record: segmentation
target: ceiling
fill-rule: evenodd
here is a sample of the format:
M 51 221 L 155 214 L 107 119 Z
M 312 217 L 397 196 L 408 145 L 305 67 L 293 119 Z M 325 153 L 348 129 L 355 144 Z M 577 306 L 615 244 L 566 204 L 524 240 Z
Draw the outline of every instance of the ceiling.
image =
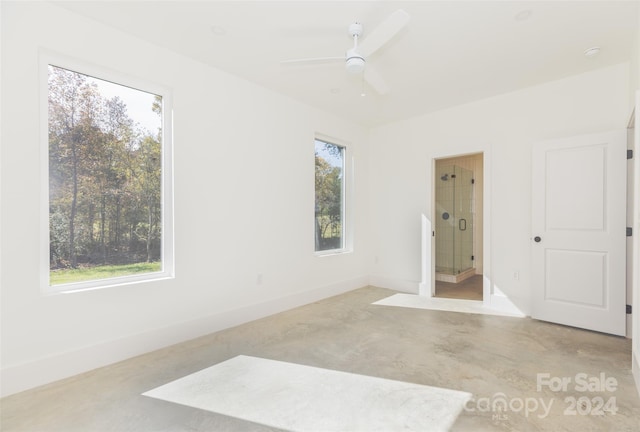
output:
M 306 103 L 366 126 L 373 126 L 438 110 L 629 60 L 638 24 L 638 1 L 360 1 L 200 1 L 67 1 L 55 2 L 66 8 Z M 381 49 L 366 59 L 383 77 L 391 91 L 383 97 L 364 84 L 361 76 L 347 74 L 343 63 L 308 66 L 283 66 L 280 61 L 300 58 L 341 56 L 353 45 L 347 29 L 354 20 L 364 24 L 362 40 L 391 13 L 401 8 L 411 16 L 409 23 Z M 596 57 L 585 57 L 582 52 L 595 45 L 602 49 Z

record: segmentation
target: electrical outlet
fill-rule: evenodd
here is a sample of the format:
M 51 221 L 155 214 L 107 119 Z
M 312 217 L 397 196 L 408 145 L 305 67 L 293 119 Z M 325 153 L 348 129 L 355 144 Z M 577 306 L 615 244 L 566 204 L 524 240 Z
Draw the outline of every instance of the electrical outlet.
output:
M 520 280 L 520 276 L 519 271 L 515 271 L 513 274 L 513 278 L 516 280 Z

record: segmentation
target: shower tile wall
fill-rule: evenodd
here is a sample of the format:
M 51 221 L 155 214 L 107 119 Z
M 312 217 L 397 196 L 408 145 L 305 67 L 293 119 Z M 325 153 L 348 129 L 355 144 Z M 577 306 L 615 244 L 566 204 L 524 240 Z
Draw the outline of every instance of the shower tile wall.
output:
M 454 183 L 450 177 L 453 170 L 453 165 L 439 165 L 436 169 L 436 195 L 437 199 L 436 204 L 436 272 L 453 274 L 454 260 L 454 244 L 451 240 L 454 233 L 454 219 L 452 216 L 454 204 Z M 448 180 L 443 180 L 447 175 Z M 447 214 L 449 215 L 448 219 L 445 219 Z

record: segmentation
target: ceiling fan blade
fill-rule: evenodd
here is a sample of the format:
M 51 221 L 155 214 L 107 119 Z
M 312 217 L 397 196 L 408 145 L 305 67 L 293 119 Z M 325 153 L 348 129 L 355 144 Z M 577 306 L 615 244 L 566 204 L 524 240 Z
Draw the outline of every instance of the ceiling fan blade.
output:
M 410 15 L 402 9 L 399 9 L 394 12 L 371 32 L 367 35 L 358 47 L 358 51 L 366 58 L 381 48 L 401 30 L 406 26 L 410 19 Z
M 389 92 L 389 88 L 387 84 L 380 74 L 373 68 L 369 65 L 366 65 L 364 73 L 364 79 L 367 83 L 370 86 L 380 95 L 384 95 Z
M 281 61 L 280 64 L 283 65 L 293 65 L 291 66 L 300 65 L 312 65 L 330 63 L 334 63 L 339 61 L 344 62 L 346 57 L 342 56 L 340 57 L 326 57 L 310 58 L 289 60 Z

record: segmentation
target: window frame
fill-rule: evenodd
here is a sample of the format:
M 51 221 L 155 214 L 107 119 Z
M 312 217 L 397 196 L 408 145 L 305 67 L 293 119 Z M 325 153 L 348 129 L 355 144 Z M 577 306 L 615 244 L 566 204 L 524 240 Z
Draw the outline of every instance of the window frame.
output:
M 38 79 L 39 83 L 40 135 L 41 210 L 40 239 L 40 291 L 44 295 L 85 291 L 175 278 L 174 233 L 173 146 L 173 126 L 172 93 L 167 87 L 102 66 L 47 50 L 41 49 L 39 53 L 39 68 Z M 123 86 L 162 96 L 162 117 L 161 206 L 161 270 L 157 272 L 115 277 L 55 285 L 50 285 L 49 175 L 49 166 L 48 69 L 49 65 L 65 69 Z
M 315 146 L 317 141 L 342 148 L 342 181 L 341 204 L 341 228 L 342 244 L 340 248 L 321 250 L 315 250 L 315 240 L 314 243 L 314 254 L 318 257 L 323 257 L 343 254 L 353 252 L 353 247 L 351 213 L 350 205 L 351 201 L 352 179 L 352 174 L 354 163 L 348 143 L 330 136 L 319 134 L 315 134 L 313 143 L 314 147 L 314 178 L 315 176 Z M 313 227 L 314 239 L 316 234 L 315 213 L 315 181 L 314 184 L 314 210 Z

